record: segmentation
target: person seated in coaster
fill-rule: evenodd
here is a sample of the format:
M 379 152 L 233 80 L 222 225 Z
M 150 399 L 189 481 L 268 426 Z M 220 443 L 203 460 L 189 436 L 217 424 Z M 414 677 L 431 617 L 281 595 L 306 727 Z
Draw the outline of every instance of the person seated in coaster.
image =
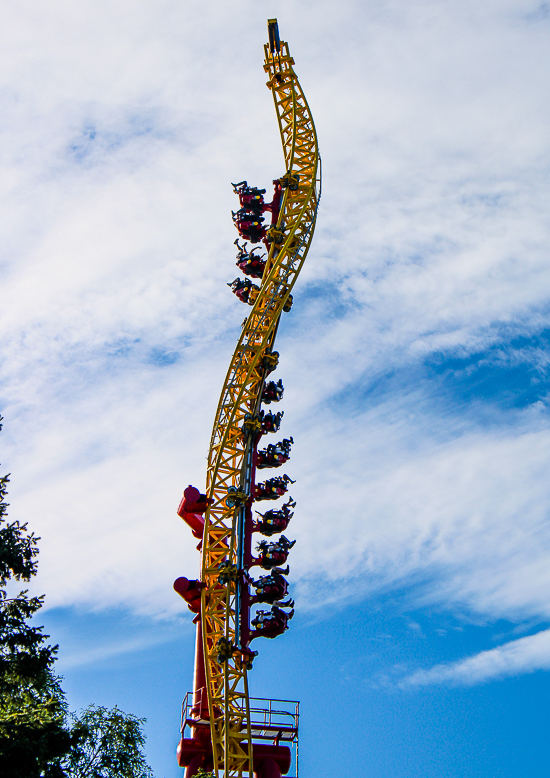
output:
M 231 184 L 233 187 L 234 193 L 240 196 L 241 194 L 262 195 L 266 193 L 266 190 L 248 186 L 247 181 L 243 181 L 236 184 Z
M 273 568 L 268 576 L 261 576 L 257 581 L 251 580 L 251 586 L 255 589 L 255 593 L 250 599 L 250 605 L 260 602 L 263 603 L 273 604 L 280 601 L 288 595 L 288 583 L 284 577 L 278 572 L 278 568 Z
M 267 231 L 265 226 L 250 222 L 242 223 L 236 224 L 238 230 L 242 238 L 249 241 L 253 244 L 258 243 L 264 239 Z
M 272 402 L 278 402 L 282 399 L 284 392 L 283 384 L 281 379 L 277 382 L 271 381 L 266 384 L 263 390 L 261 399 L 263 403 L 268 404 Z
M 243 181 L 238 184 L 232 184 L 234 193 L 238 195 L 240 204 L 243 207 L 251 210 L 255 210 L 261 213 L 265 208 L 264 198 L 263 196 L 266 192 L 266 190 L 248 186 L 247 182 Z
M 262 434 L 269 432 L 277 432 L 280 428 L 282 418 L 284 414 L 284 411 L 280 411 L 275 414 L 271 412 L 265 413 L 263 410 L 258 414 L 262 425 Z
M 227 284 L 231 289 L 232 291 L 242 302 L 247 303 L 250 293 L 250 291 L 253 287 L 256 288 L 249 279 L 242 280 L 237 277 L 234 281 Z
M 274 500 L 283 495 L 287 491 L 289 483 L 296 483 L 287 475 L 285 474 L 281 477 L 276 477 L 269 479 L 262 483 L 256 485 L 254 497 L 255 501 L 270 500 Z
M 289 460 L 291 444 L 293 443 L 293 439 L 289 438 L 274 444 L 270 444 L 264 449 L 258 452 L 256 465 L 258 469 L 262 469 L 270 467 L 280 467 Z
M 239 211 L 235 212 L 232 211 L 232 216 L 234 223 L 245 223 L 247 222 L 260 224 L 264 221 L 264 217 L 260 214 L 257 214 L 251 211 L 244 209 L 240 209 Z
M 280 532 L 284 532 L 287 528 L 290 521 L 294 514 L 290 509 L 297 504 L 290 498 L 288 502 L 283 505 L 279 510 L 272 509 L 263 514 L 256 511 L 257 515 L 262 518 L 253 524 L 253 531 L 258 531 L 262 534 L 269 537 Z
M 288 613 L 275 605 L 273 605 L 270 611 L 258 611 L 255 615 L 251 622 L 255 629 L 250 634 L 250 640 L 261 636 L 269 638 L 274 638 L 281 634 L 288 629 L 288 621 L 294 616 L 294 608 Z
M 291 542 L 283 535 L 279 540 L 269 543 L 263 540 L 258 543 L 256 549 L 259 553 L 259 557 L 255 558 L 255 563 L 265 569 L 269 570 L 286 562 L 290 550 L 294 545 L 296 541 Z
M 264 201 L 263 194 L 257 189 L 250 189 L 248 192 L 239 194 L 239 201 L 241 206 L 245 209 L 257 214 L 262 214 L 264 210 L 267 210 Z
M 246 243 L 241 247 L 237 238 L 235 242 L 238 248 L 237 259 L 236 264 L 245 275 L 255 278 L 262 278 L 266 263 L 263 259 L 266 255 L 264 254 L 260 256 L 254 253 L 257 249 L 253 249 L 249 254 L 246 250 Z

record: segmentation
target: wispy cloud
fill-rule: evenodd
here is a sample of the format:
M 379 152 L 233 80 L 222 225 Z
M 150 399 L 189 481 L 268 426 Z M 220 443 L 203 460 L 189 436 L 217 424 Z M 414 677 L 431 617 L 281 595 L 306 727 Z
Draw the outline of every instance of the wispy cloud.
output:
M 509 642 L 497 648 L 481 652 L 471 657 L 452 663 L 437 665 L 427 670 L 418 670 L 399 683 L 400 687 L 416 687 L 437 684 L 463 685 L 469 686 L 500 678 L 550 669 L 550 630 L 545 630 L 536 634 Z
M 162 644 L 170 640 L 164 635 L 157 635 L 150 633 L 147 637 L 143 636 L 132 639 L 104 643 L 99 646 L 90 646 L 85 649 L 62 652 L 59 657 L 58 669 L 61 673 L 77 667 L 87 667 L 99 662 L 104 663 L 108 660 L 128 654 L 146 650 L 156 645 Z
M 281 376 L 286 384 L 284 432 L 296 441 L 288 468 L 299 509 L 289 529 L 298 540 L 290 561 L 303 608 L 405 586 L 417 602 L 494 618 L 546 618 L 550 591 L 549 384 L 546 335 L 550 322 L 548 85 L 550 66 L 546 14 L 524 1 L 477 3 L 319 3 L 313 19 L 309 8 L 282 0 L 278 10 L 283 37 L 289 38 L 319 130 L 325 177 L 316 239 L 280 334 Z M 266 12 L 250 0 L 202 5 L 140 1 L 128 19 L 126 4 L 81 2 L 70 13 L 65 3 L 14 5 L 0 35 L 3 84 L 2 169 L 1 342 L 4 467 L 12 471 L 11 516 L 30 522 L 42 537 L 39 587 L 53 605 L 126 606 L 143 613 L 168 614 L 182 607 L 170 588 L 175 577 L 197 571 L 196 547 L 174 510 L 187 483 L 204 484 L 207 447 L 217 398 L 245 310 L 224 285 L 235 276 L 230 181 L 244 178 L 266 186 L 283 169 L 278 136 L 261 64 Z

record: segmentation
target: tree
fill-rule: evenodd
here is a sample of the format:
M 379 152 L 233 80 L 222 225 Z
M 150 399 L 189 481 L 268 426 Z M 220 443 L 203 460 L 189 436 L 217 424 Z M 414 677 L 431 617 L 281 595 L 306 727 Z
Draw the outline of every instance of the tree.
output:
M 8 505 L 5 501 L 9 476 L 0 477 L 0 778 L 153 778 L 142 751 L 145 739 L 141 729 L 145 721 L 115 708 L 111 710 L 93 705 L 83 711 L 80 716 L 69 714 L 65 695 L 53 670 L 59 646 L 46 644 L 49 636 L 43 634 L 43 627 L 32 626 L 29 621 L 42 607 L 45 597 L 28 597 L 28 590 L 20 591 L 16 597 L 8 597 L 7 588 L 10 581 L 29 581 L 37 572 L 38 539 L 27 528 L 27 524 L 8 523 L 6 518 Z
M 49 635 L 44 635 L 41 627 L 32 626 L 27 622 L 42 606 L 44 597 L 28 597 L 28 590 L 20 591 L 16 597 L 8 598 L 6 588 L 9 580 L 28 581 L 36 572 L 37 538 L 18 522 L 8 523 L 6 519 L 7 505 L 5 501 L 9 476 L 0 477 L 0 774 L 6 778 L 56 778 L 63 775 L 58 761 L 71 748 L 73 737 L 65 724 L 67 709 L 64 695 L 53 669 L 58 647 L 46 644 Z
M 153 778 L 151 769 L 147 765 L 142 750 L 145 740 L 141 727 L 146 721 L 133 715 L 124 713 L 116 707 L 110 710 L 100 706 L 91 705 L 78 716 L 73 714 L 70 716 L 72 723 L 72 730 L 78 740 L 63 761 L 63 768 L 68 778 Z

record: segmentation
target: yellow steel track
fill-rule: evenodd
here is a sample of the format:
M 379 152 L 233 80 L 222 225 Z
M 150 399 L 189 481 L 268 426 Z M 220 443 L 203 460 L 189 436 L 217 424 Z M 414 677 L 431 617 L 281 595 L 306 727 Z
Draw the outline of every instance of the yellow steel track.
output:
M 230 486 L 239 490 L 243 502 L 246 496 L 244 470 L 251 439 L 243 436 L 241 429 L 246 414 L 256 415 L 264 378 L 264 359 L 271 353 L 281 312 L 301 269 L 312 240 L 320 193 L 320 160 L 314 123 L 306 100 L 294 71 L 287 43 L 281 41 L 279 53 L 265 46 L 265 70 L 270 78 L 266 85 L 272 90 L 280 131 L 287 174 L 281 180 L 292 185 L 285 188 L 275 234 L 276 240 L 271 245 L 258 296 L 245 323 L 230 364 L 215 417 L 208 459 L 207 494 L 214 501 L 206 513 L 202 558 L 202 580 L 207 584 L 202 594 L 202 624 L 215 775 L 227 778 L 252 774 L 252 749 L 247 681 L 246 658 L 236 649 L 228 661 L 218 662 L 218 643 L 222 637 L 234 646 L 236 626 L 235 603 L 236 586 L 234 581 L 219 583 L 219 567 L 222 562 L 237 564 L 238 507 L 227 508 L 226 500 Z

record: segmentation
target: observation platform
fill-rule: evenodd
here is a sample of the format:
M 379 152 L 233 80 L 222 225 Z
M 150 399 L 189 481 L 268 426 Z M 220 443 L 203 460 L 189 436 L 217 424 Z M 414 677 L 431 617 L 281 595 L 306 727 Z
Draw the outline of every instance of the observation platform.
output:
M 250 725 L 253 744 L 268 743 L 275 746 L 285 745 L 291 748 L 292 756 L 292 765 L 293 775 L 288 775 L 288 778 L 298 778 L 298 743 L 299 721 L 299 701 L 283 700 L 251 697 L 249 701 L 250 707 Z M 209 719 L 197 717 L 197 712 L 207 710 L 206 689 L 200 689 L 197 693 L 187 692 L 182 705 L 181 727 L 182 739 L 192 738 L 197 731 L 210 729 Z

